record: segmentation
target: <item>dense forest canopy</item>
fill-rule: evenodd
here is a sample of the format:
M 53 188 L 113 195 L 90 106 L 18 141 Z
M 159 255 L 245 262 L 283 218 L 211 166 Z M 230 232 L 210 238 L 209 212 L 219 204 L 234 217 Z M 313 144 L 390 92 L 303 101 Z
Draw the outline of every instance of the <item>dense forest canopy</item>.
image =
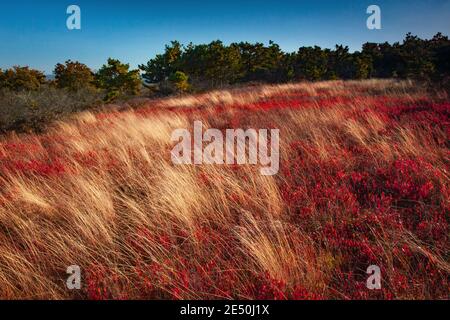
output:
M 215 87 L 224 85 L 257 81 L 275 83 L 304 80 L 314 81 L 340 79 L 395 78 L 410 78 L 427 81 L 440 81 L 447 80 L 449 75 L 450 43 L 448 37 L 438 32 L 432 39 L 425 40 L 408 33 L 402 43 L 365 43 L 361 51 L 351 52 L 347 46 L 338 45 L 333 49 L 323 49 L 317 46 L 311 47 L 301 47 L 297 52 L 289 53 L 283 52 L 279 46 L 272 41 L 268 44 L 243 42 L 226 45 L 220 41 L 214 41 L 208 44 L 195 45 L 191 43 L 184 46 L 175 40 L 165 47 L 164 53 L 158 55 L 139 68 L 143 71 L 143 76 L 147 83 L 162 83 L 169 80 L 176 73 L 184 73 L 194 87 Z

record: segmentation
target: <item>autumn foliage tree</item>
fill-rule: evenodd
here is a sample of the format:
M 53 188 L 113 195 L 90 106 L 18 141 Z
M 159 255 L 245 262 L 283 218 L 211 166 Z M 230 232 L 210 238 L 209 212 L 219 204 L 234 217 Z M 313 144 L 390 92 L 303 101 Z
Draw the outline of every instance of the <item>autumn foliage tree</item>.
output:
M 54 73 L 57 87 L 62 88 L 66 88 L 72 91 L 77 91 L 84 88 L 90 89 L 94 88 L 94 75 L 90 68 L 80 62 L 68 60 L 63 64 L 58 63 L 54 69 Z
M 31 91 L 39 89 L 41 85 L 46 84 L 46 78 L 43 72 L 26 67 L 14 66 L 13 68 L 5 70 L 4 72 L 1 72 L 0 79 L 0 88 L 6 88 L 15 91 L 24 91 L 29 90 Z

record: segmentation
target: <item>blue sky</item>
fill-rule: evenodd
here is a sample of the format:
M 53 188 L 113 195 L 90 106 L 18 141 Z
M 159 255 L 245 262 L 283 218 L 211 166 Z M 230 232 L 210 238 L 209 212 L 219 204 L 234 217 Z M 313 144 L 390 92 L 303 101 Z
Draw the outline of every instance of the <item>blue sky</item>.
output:
M 15 0 L 11 2 L 0 1 L 0 68 L 7 68 L 16 65 L 29 65 L 50 74 L 56 63 L 70 59 L 80 61 L 97 70 L 110 57 L 118 58 L 136 67 L 163 50 L 165 44 L 172 40 L 184 42 L 204 43 L 219 39 L 227 43 L 236 41 L 265 42 L 273 39 L 286 51 L 296 51 L 299 46 L 318 45 L 324 47 L 333 47 L 336 43 L 349 45 L 352 50 L 358 50 L 364 42 L 400 41 L 408 31 L 423 37 L 429 37 L 440 31 L 450 35 L 450 0 L 333 0 L 297 1 L 283 0 L 249 0 L 207 1 L 195 0 L 145 1 L 129 0 L 125 1 L 63 0 L 47 1 Z M 367 30 L 366 25 L 366 8 L 372 4 L 380 5 L 382 12 L 382 30 Z M 71 3 L 81 7 L 82 29 L 70 31 L 66 28 L 66 9 Z

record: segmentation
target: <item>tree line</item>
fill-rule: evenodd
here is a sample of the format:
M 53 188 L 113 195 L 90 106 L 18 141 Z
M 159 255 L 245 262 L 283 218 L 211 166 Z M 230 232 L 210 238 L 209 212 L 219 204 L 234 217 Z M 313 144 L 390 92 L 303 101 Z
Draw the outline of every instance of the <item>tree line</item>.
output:
M 316 81 L 342 79 L 397 78 L 404 79 L 408 78 L 448 85 L 450 72 L 450 42 L 448 37 L 440 33 L 429 39 L 422 39 L 409 33 L 402 42 L 391 43 L 365 43 L 360 51 L 351 52 L 347 46 L 339 45 L 332 49 L 317 47 L 301 47 L 295 52 L 286 53 L 272 40 L 268 44 L 243 42 L 226 45 L 220 41 L 196 45 L 191 43 L 187 45 L 174 41 L 167 45 L 163 53 L 157 55 L 135 70 L 131 70 L 129 65 L 111 58 L 95 73 L 88 66 L 76 61 L 67 61 L 63 64 L 57 64 L 54 70 L 55 79 L 49 82 L 42 72 L 25 67 L 17 66 L 4 71 L 0 70 L 0 89 L 5 88 L 11 90 L 36 90 L 42 85 L 47 84 L 73 91 L 89 88 L 105 90 L 105 101 L 111 101 L 121 96 L 139 94 L 143 80 L 145 86 L 167 93 L 207 89 L 252 82 L 281 83 L 296 81 Z
M 448 82 L 450 57 L 450 40 L 440 32 L 428 41 L 408 33 L 402 43 L 365 43 L 361 51 L 351 52 L 347 46 L 336 45 L 334 49 L 323 49 L 317 46 L 299 48 L 297 52 L 289 53 L 283 52 L 279 45 L 271 41 L 267 46 L 261 43 L 240 42 L 226 45 L 219 41 L 214 41 L 208 44 L 195 45 L 191 43 L 185 46 L 176 41 L 165 47 L 164 53 L 158 55 L 140 68 L 147 83 L 154 84 L 174 83 L 181 90 L 190 86 L 211 88 L 226 85 L 251 82 L 283 83 L 293 81 L 315 81 L 340 79 L 397 78 L 409 78 L 424 81 Z

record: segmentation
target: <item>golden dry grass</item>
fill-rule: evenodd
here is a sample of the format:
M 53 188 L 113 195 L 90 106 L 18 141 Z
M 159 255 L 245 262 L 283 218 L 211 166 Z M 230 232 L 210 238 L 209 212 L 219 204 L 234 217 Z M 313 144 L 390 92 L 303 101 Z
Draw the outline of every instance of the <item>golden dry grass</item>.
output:
M 175 166 L 170 162 L 171 132 L 179 128 L 191 128 L 194 120 L 202 120 L 205 126 L 222 129 L 232 127 L 236 118 L 241 127 L 265 128 L 276 127 L 281 129 L 281 164 L 285 169 L 295 165 L 291 145 L 297 141 L 305 142 L 314 152 L 302 148 L 303 170 L 296 173 L 296 188 L 311 189 L 314 184 L 334 185 L 340 182 L 322 166 L 330 162 L 347 174 L 362 169 L 384 168 L 397 159 L 422 157 L 440 174 L 439 189 L 434 189 L 433 203 L 439 203 L 439 210 L 448 210 L 448 151 L 438 140 L 447 138 L 445 132 L 439 129 L 431 137 L 429 129 L 399 123 L 393 134 L 385 134 L 391 124 L 375 110 L 374 98 L 384 96 L 414 103 L 427 95 L 408 82 L 374 80 L 362 82 L 334 82 L 264 86 L 238 91 L 226 91 L 159 101 L 157 107 L 150 104 L 142 109 L 114 112 L 106 116 L 85 112 L 68 121 L 55 124 L 49 132 L 39 136 L 11 136 L 0 141 L 0 161 L 16 164 L 34 159 L 52 166 L 57 161 L 61 162 L 62 172 L 42 174 L 36 169 L 2 170 L 0 176 L 0 296 L 5 299 L 136 298 L 224 299 L 261 297 L 255 294 L 259 281 L 284 282 L 275 286 L 276 298 L 292 298 L 290 293 L 300 287 L 310 293 L 302 298 L 356 298 L 352 291 L 346 291 L 340 283 L 340 272 L 349 272 L 344 256 L 312 234 L 311 230 L 323 231 L 326 222 L 353 220 L 348 204 L 331 198 L 318 200 L 305 190 L 301 203 L 293 206 L 282 197 L 289 179 L 284 172 L 272 177 L 260 176 L 258 168 L 250 166 Z M 425 274 L 415 274 L 413 269 L 425 255 L 434 261 L 433 271 L 449 276 L 448 246 L 438 247 L 420 240 L 414 232 L 375 225 L 372 231 L 373 245 L 378 244 L 386 291 L 381 295 L 367 291 L 367 297 L 421 298 L 444 298 L 449 288 L 424 282 Z M 293 94 L 305 96 L 305 107 L 262 110 L 240 109 L 237 105 L 249 105 Z M 82 291 L 70 291 L 65 287 L 66 267 L 78 264 L 83 270 Z M 414 260 L 393 252 L 398 243 L 407 243 L 414 253 Z M 391 269 L 397 269 L 412 285 L 405 291 L 395 285 L 399 274 Z M 304 221 L 297 222 L 298 207 L 313 210 Z M 349 147 L 357 148 L 361 154 L 345 155 Z M 347 97 L 341 100 L 324 101 L 319 98 L 328 97 Z M 365 274 L 358 263 L 353 272 Z M 19 151 L 14 149 L 13 143 L 25 145 Z M 362 116 L 350 117 L 367 108 Z M 328 203 L 326 208 L 318 203 L 323 200 Z M 218 113 L 216 105 L 225 109 Z

